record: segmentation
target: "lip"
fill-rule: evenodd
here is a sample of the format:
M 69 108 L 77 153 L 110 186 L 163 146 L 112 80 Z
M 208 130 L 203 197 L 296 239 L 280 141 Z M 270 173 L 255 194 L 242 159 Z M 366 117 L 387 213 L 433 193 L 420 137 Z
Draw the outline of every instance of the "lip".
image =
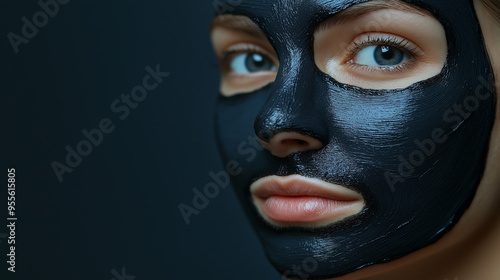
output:
M 262 178 L 251 184 L 250 189 L 252 200 L 258 211 L 266 221 L 278 226 L 299 226 L 316 227 L 329 225 L 361 212 L 365 204 L 362 195 L 348 188 L 317 179 L 304 177 L 299 175 L 291 175 L 286 177 L 278 176 L 270 176 Z

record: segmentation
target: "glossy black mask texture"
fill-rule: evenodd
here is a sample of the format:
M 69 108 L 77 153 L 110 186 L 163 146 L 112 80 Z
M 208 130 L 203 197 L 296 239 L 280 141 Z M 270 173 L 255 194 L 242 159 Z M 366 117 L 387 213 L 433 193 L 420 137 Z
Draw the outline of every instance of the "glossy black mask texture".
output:
M 467 0 L 447 0 L 406 1 L 432 12 L 442 23 L 447 33 L 448 47 L 447 63 L 440 75 L 403 89 L 391 90 L 367 90 L 339 83 L 319 70 L 313 60 L 312 39 L 314 28 L 324 19 L 351 5 L 364 1 L 326 1 L 259 0 L 243 2 L 232 10 L 231 14 L 245 15 L 257 23 L 269 39 L 280 59 L 280 68 L 275 82 L 255 92 L 228 97 L 219 97 L 216 125 L 219 147 L 225 161 L 237 160 L 242 168 L 242 173 L 231 178 L 237 194 L 259 237 L 271 262 L 280 272 L 299 277 L 295 269 L 312 256 L 319 266 L 312 272 L 307 272 L 310 278 L 322 279 L 346 274 L 372 264 L 388 262 L 406 255 L 435 242 L 455 224 L 470 204 L 483 173 L 489 139 L 494 117 L 495 91 L 479 82 L 491 78 L 491 70 L 472 3 Z M 266 175 L 285 175 L 298 174 L 344 185 L 360 192 L 368 203 L 362 213 L 329 227 L 314 229 L 294 228 L 278 229 L 268 224 L 260 217 L 251 201 L 248 185 Z M 252 146 L 248 138 L 257 135 L 265 140 L 280 131 L 297 131 L 317 138 L 325 144 L 321 150 L 296 153 L 284 158 L 275 157 L 257 145 Z M 442 130 L 445 141 L 428 145 L 423 162 L 415 151 L 424 151 L 415 142 L 430 139 Z M 461 106 L 476 94 L 479 105 L 461 113 L 454 113 L 454 105 Z M 404 162 L 412 162 L 413 172 Z

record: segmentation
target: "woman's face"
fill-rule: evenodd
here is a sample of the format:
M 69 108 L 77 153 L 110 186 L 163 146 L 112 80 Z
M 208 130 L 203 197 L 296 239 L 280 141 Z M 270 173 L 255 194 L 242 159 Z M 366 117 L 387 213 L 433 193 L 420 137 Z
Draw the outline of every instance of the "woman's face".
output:
M 231 179 L 238 195 L 273 265 L 286 276 L 321 278 L 340 276 L 370 265 L 392 261 L 434 243 L 454 226 L 471 203 L 483 174 L 495 112 L 495 89 L 491 86 L 492 72 L 472 5 L 468 0 L 454 1 L 433 0 L 412 1 L 413 5 L 400 1 L 325 1 L 260 0 L 231 5 L 234 1 L 225 4 L 226 14 L 215 17 L 211 34 L 215 50 L 221 62 L 221 96 L 218 103 L 216 128 L 219 146 L 223 159 L 241 167 Z

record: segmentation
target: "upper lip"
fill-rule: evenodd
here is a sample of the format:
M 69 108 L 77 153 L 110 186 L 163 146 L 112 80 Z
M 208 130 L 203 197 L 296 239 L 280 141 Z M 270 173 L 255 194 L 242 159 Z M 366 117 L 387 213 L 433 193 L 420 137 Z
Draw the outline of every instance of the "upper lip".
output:
M 321 197 L 338 201 L 363 201 L 363 197 L 359 193 L 340 185 L 329 183 L 325 181 L 313 178 L 308 178 L 298 175 L 285 176 L 287 177 L 275 176 L 270 176 L 259 179 L 250 186 L 250 193 L 256 198 L 265 199 L 271 196 L 287 196 L 291 197 L 296 196 L 302 196 Z

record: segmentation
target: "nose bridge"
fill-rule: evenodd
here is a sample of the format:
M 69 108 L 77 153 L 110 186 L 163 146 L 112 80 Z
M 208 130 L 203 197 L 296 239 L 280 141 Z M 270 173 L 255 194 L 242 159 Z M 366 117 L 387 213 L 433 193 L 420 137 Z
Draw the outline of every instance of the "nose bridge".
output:
M 314 62 L 307 51 L 307 48 L 300 48 L 290 45 L 285 48 L 286 52 L 281 54 L 280 59 L 282 61 L 275 81 L 270 89 L 270 95 L 258 114 L 254 124 L 255 133 L 262 141 L 269 142 L 271 138 L 279 132 L 288 131 L 293 131 L 319 139 L 322 143 L 326 143 L 327 134 L 326 127 L 321 125 L 325 120 L 321 113 L 321 108 L 317 108 L 317 99 L 321 97 L 316 91 Z

